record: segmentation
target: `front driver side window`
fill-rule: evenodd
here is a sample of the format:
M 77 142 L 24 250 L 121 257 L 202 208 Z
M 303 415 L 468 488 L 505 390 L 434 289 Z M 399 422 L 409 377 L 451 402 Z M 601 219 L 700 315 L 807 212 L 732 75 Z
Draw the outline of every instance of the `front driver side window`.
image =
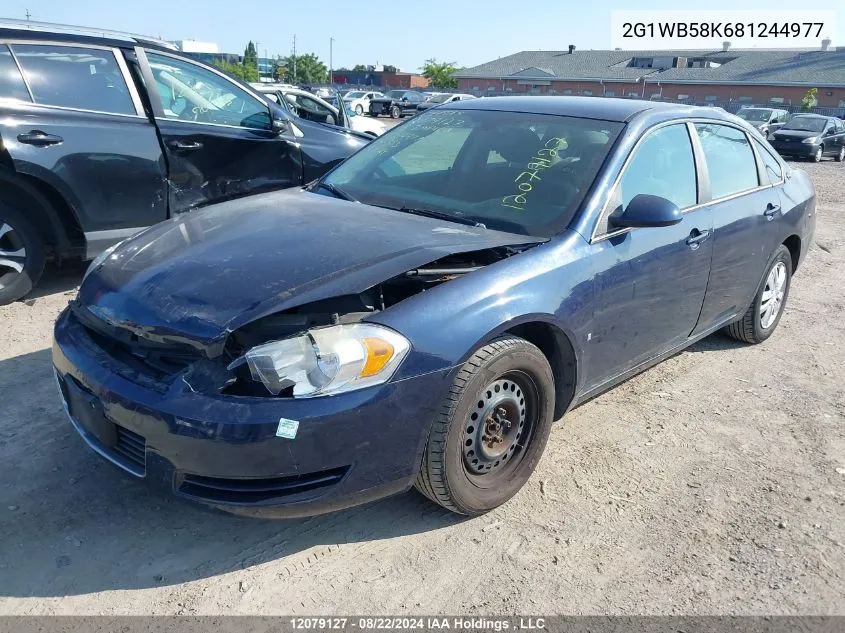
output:
M 147 55 L 165 117 L 169 119 L 269 130 L 271 126 L 269 110 L 266 104 L 224 77 L 200 66 L 174 57 L 148 52 Z
M 606 209 L 603 214 L 596 235 L 601 235 L 609 231 L 608 216 L 619 208 L 625 208 L 636 195 L 643 194 L 659 196 L 671 201 L 682 210 L 694 206 L 697 202 L 697 184 L 695 164 L 690 137 L 685 123 L 664 126 L 648 134 L 635 150 L 627 165 Z
M 696 172 L 690 139 L 685 123 L 663 127 L 649 134 L 636 150 L 624 173 L 620 182 L 620 199 L 624 209 L 637 194 L 656 195 L 670 200 L 682 209 L 694 206 L 697 200 Z

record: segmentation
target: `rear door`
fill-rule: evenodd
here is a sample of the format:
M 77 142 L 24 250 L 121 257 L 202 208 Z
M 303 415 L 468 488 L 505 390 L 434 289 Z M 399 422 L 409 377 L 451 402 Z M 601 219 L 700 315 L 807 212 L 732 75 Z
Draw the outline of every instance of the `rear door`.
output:
M 128 72 L 120 50 L 103 46 L 11 42 L 0 46 L 0 67 L 15 76 L 22 73 L 24 89 L 0 98 L 0 134 L 17 172 L 35 177 L 53 187 L 70 204 L 85 234 L 88 257 L 93 256 L 111 244 L 167 217 L 166 169 L 155 127 L 145 115 L 135 84 Z
M 720 123 L 701 122 L 694 125 L 701 146 L 709 187 L 707 207 L 712 211 L 714 225 L 713 260 L 706 296 L 695 332 L 702 332 L 723 321 L 728 317 L 745 312 L 756 291 L 766 265 L 780 238 L 782 207 L 779 191 L 773 184 L 782 182 L 783 178 L 780 164 L 759 142 L 755 151 L 761 152 L 762 169 L 758 169 L 758 162 L 751 142 L 744 130 Z
M 156 50 L 135 48 L 139 60 L 169 164 L 169 197 L 171 214 L 184 211 L 195 206 L 267 190 L 278 189 L 299 185 L 302 181 L 302 167 L 299 150 L 294 141 L 273 131 L 269 104 L 262 97 L 249 91 L 215 70 L 182 57 Z

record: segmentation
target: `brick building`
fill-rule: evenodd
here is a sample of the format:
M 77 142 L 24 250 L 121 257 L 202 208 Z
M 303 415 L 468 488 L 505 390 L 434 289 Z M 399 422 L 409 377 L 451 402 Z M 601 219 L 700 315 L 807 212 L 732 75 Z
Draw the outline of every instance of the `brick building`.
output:
M 827 39 L 820 50 L 781 49 L 777 50 L 732 50 L 728 42 L 718 51 L 697 50 L 657 51 L 591 50 L 581 52 L 570 46 L 568 51 L 524 51 L 456 73 L 460 91 L 480 96 L 486 94 L 547 94 L 630 97 L 691 103 L 726 103 L 783 106 L 797 106 L 809 88 L 818 88 L 817 106 L 845 109 L 845 47 L 831 48 Z
M 358 71 L 341 69 L 333 71 L 333 79 L 335 84 L 345 84 L 357 86 L 371 86 L 375 88 L 388 89 L 406 88 L 411 89 L 428 87 L 429 83 L 428 79 L 418 74 L 395 71 Z

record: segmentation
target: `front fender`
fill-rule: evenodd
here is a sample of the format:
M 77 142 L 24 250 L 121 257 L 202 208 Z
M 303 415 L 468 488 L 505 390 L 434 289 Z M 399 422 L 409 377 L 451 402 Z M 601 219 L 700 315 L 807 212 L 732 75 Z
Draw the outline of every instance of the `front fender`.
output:
M 580 366 L 584 357 L 582 345 L 593 314 L 593 272 L 589 259 L 583 257 L 587 244 L 578 233 L 568 232 L 530 250 L 427 290 L 367 319 L 391 327 L 408 337 L 412 344 L 412 351 L 399 370 L 395 379 L 402 379 L 460 365 L 479 347 L 506 331 L 524 323 L 540 321 L 556 326 L 569 337 Z M 579 377 L 586 372 L 579 370 Z

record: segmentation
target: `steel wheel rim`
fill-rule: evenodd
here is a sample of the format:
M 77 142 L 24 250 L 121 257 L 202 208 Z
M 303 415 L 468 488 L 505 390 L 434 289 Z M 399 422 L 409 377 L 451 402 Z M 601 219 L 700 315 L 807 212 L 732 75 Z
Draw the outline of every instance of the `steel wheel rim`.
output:
M 533 379 L 522 371 L 513 371 L 505 374 L 490 382 L 479 394 L 464 422 L 462 451 L 464 471 L 480 486 L 494 485 L 500 479 L 506 479 L 520 464 L 537 426 L 539 391 Z
M 782 308 L 786 289 L 786 280 L 787 276 L 786 265 L 782 262 L 778 262 L 770 271 L 761 297 L 760 316 L 760 324 L 763 329 L 767 329 L 771 327 L 780 313 Z
M 24 267 L 26 263 L 26 249 L 21 238 L 12 226 L 7 223 L 0 220 L 0 289 L 3 289 L 19 277 L 23 272 Z

